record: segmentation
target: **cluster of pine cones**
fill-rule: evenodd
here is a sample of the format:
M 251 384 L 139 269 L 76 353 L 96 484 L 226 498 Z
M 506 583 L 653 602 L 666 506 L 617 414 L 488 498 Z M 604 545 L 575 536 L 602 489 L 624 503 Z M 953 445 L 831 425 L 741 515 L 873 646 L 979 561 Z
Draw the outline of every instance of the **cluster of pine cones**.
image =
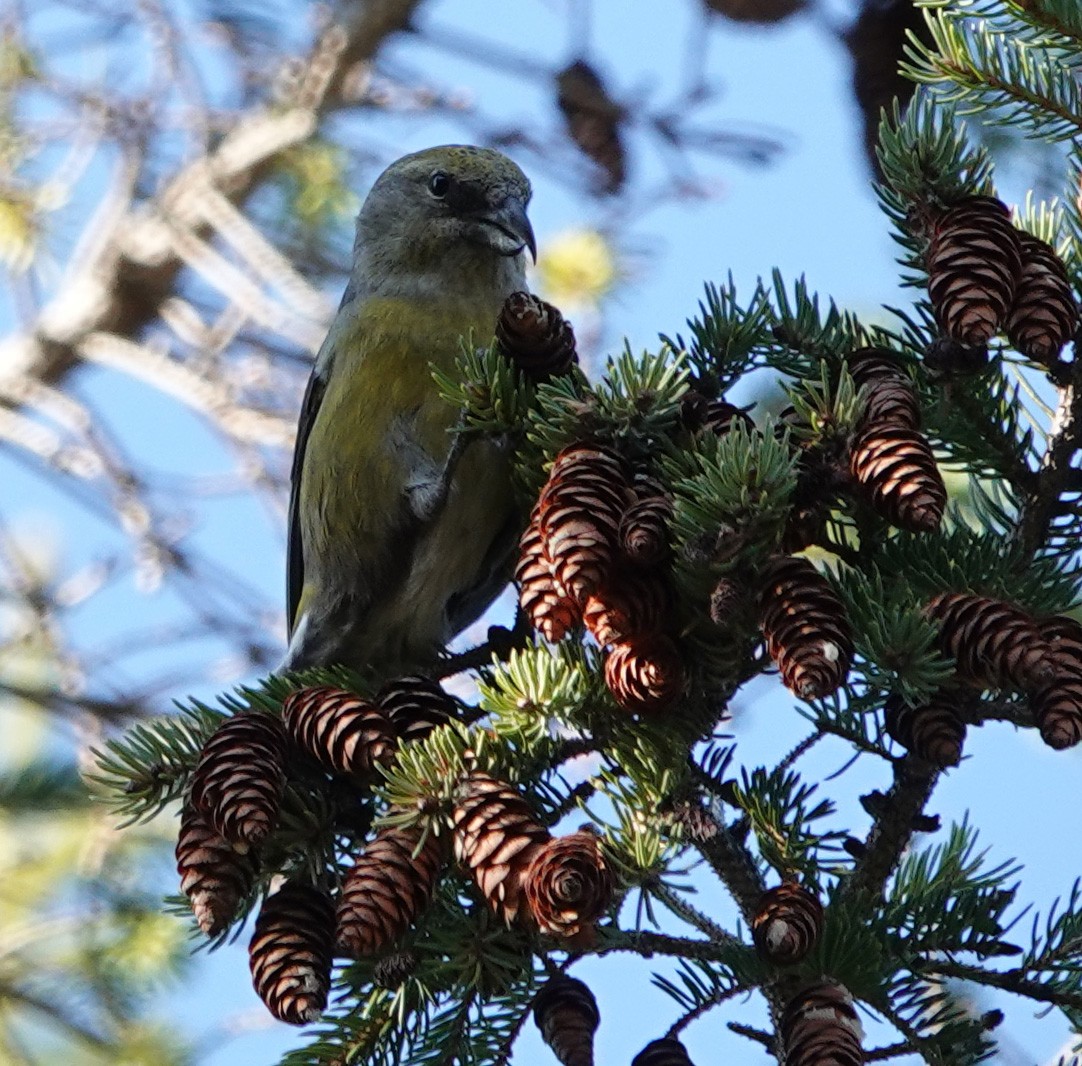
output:
M 317 1019 L 327 1003 L 333 957 L 372 958 L 391 949 L 429 905 L 446 864 L 448 835 L 459 867 L 471 876 L 487 904 L 508 924 L 557 938 L 566 947 L 585 946 L 614 895 L 614 880 L 595 833 L 584 829 L 555 839 L 513 787 L 475 768 L 459 781 L 453 812 L 422 827 L 407 818 L 377 830 L 332 896 L 328 886 L 291 876 L 261 905 L 250 947 L 250 964 L 255 988 L 275 1018 L 297 1025 Z M 291 773 L 313 760 L 320 771 L 361 788 L 372 783 L 378 766 L 393 761 L 399 740 L 420 738 L 455 715 L 457 704 L 435 683 L 420 676 L 391 681 L 375 703 L 329 685 L 298 690 L 284 701 L 281 719 L 261 710 L 245 711 L 226 718 L 205 744 L 191 780 L 176 849 L 178 873 L 201 929 L 210 937 L 226 929 L 257 882 L 262 850 L 279 824 L 283 798 Z

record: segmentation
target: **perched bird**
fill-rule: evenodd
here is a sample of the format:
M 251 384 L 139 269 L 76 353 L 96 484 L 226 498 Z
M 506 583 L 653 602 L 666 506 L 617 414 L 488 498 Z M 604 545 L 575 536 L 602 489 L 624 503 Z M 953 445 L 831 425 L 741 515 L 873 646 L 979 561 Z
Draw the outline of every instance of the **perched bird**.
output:
M 431 663 L 449 639 L 481 614 L 507 582 L 517 532 L 510 490 L 510 460 L 497 441 L 479 440 L 453 447 L 456 410 L 439 396 L 430 367 L 452 368 L 463 338 L 488 344 L 505 297 L 525 287 L 525 250 L 536 258 L 535 238 L 526 212 L 532 187 L 518 166 L 496 150 L 458 145 L 430 148 L 398 159 L 378 177 L 359 212 L 352 270 L 341 305 L 319 352 L 302 406 L 293 463 L 289 523 L 287 607 L 290 639 L 282 671 L 337 664 L 386 674 Z

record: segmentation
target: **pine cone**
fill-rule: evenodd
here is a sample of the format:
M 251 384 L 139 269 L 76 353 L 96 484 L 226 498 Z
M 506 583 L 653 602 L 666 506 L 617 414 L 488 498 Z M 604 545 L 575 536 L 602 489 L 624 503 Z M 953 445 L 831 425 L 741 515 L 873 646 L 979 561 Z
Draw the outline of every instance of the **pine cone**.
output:
M 787 1066 L 861 1066 L 865 1062 L 861 1043 L 863 1032 L 851 995 L 840 983 L 825 980 L 806 989 L 791 1000 L 783 1012 L 779 1027 Z
M 803 9 L 806 5 L 807 0 L 704 0 L 705 5 L 710 9 L 734 21 L 761 24 L 767 24 L 779 22 Z
M 266 713 L 252 711 L 239 713 L 225 720 L 205 744 L 192 776 L 190 796 L 192 804 L 204 814 L 218 833 L 240 849 L 258 846 L 277 825 L 281 801 L 285 786 L 285 739 L 280 722 Z
M 522 610 L 534 628 L 550 643 L 559 642 L 581 619 L 580 610 L 556 579 L 553 565 L 546 550 L 539 520 L 539 509 L 535 508 L 534 514 L 520 541 L 519 556 L 514 578 L 519 587 L 519 602 Z
M 867 423 L 855 435 L 851 443 L 850 458 L 851 473 L 874 509 L 896 527 L 915 533 L 933 532 L 938 529 L 947 500 L 946 489 L 928 441 L 918 432 L 901 425 L 886 423 Z
M 379 959 L 373 967 L 373 983 L 379 987 L 392 990 L 400 987 L 416 970 L 420 959 L 415 951 L 395 951 Z
M 377 702 L 401 742 L 424 738 L 434 729 L 458 718 L 458 706 L 437 681 L 421 675 L 410 675 L 393 679 L 385 684 L 377 695 Z
M 615 885 L 612 871 L 606 862 L 600 848 L 597 834 L 591 830 L 582 830 L 550 841 L 536 851 L 523 878 L 523 887 L 531 915 L 541 933 L 569 939 L 576 937 L 585 930 L 590 930 L 612 902 Z
M 303 884 L 287 882 L 276 893 L 265 900 L 259 913 L 249 948 L 250 967 L 256 991 L 274 1017 L 289 1024 L 301 1025 L 318 1020 L 326 1006 L 330 985 L 334 938 L 334 911 L 330 898 L 320 890 Z
M 804 958 L 816 943 L 822 932 L 824 916 L 823 907 L 817 896 L 796 883 L 785 882 L 764 893 L 760 899 L 752 924 L 753 939 L 761 957 L 778 965 L 792 965 Z
M 603 192 L 615 193 L 623 186 L 626 176 L 626 156 L 621 134 L 621 126 L 625 119 L 624 111 L 610 96 L 597 72 L 581 58 L 557 74 L 557 105 L 564 117 L 570 138 L 584 154 L 598 166 L 605 175 Z
M 955 766 L 960 763 L 967 726 L 956 712 L 957 698 L 949 693 L 940 693 L 928 702 L 914 707 L 909 705 L 897 694 L 890 695 L 884 706 L 884 717 L 887 733 L 903 747 L 936 766 L 945 767 Z
M 390 765 L 394 758 L 397 741 L 389 719 L 381 709 L 371 702 L 351 692 L 330 686 L 318 686 L 299 690 L 289 695 L 283 703 L 283 723 L 288 734 L 301 749 L 331 771 L 361 781 L 371 781 L 377 765 Z
M 841 602 L 827 581 L 807 559 L 793 556 L 775 558 L 764 570 L 759 601 L 759 622 L 768 652 L 780 671 L 783 682 L 797 696 L 808 699 L 829 695 L 846 680 L 853 649 L 849 626 Z
M 580 608 L 604 580 L 618 548 L 620 520 L 631 496 L 629 480 L 623 462 L 615 453 L 587 445 L 572 445 L 557 456 L 538 504 L 544 548 L 552 563 L 557 582 Z
M 673 1038 L 661 1038 L 651 1042 L 638 1053 L 632 1061 L 632 1066 L 694 1066 L 686 1050 L 680 1041 Z
M 926 616 L 939 625 L 939 649 L 956 660 L 957 674 L 967 681 L 985 688 L 1031 690 L 1048 682 L 1054 674 L 1054 662 L 1049 657 L 1050 650 L 1033 618 L 1010 603 L 967 593 L 944 592 L 938 595 L 924 607 Z
M 181 878 L 181 889 L 189 899 L 199 927 L 209 937 L 217 936 L 228 926 L 236 913 L 239 902 L 248 894 L 255 882 L 257 866 L 253 852 L 241 853 L 220 836 L 197 809 L 187 805 L 183 810 L 175 852 L 177 871 Z
M 600 1017 L 596 1001 L 589 987 L 580 980 L 561 974 L 549 979 L 536 996 L 533 1003 L 534 1019 L 546 1044 L 551 1048 L 562 1066 L 594 1066 L 593 1037 L 599 1023 Z
M 684 667 L 679 652 L 671 639 L 663 634 L 637 636 L 629 642 L 613 644 L 605 660 L 605 678 L 607 686 L 619 705 L 632 713 L 655 713 L 665 710 L 682 694 L 684 682 Z
M 703 430 L 711 432 L 718 436 L 725 436 L 733 427 L 734 420 L 741 423 L 750 431 L 754 428 L 754 423 L 747 412 L 721 397 L 711 395 L 692 385 L 681 399 L 681 420 L 684 426 L 693 432 Z
M 1037 625 L 1041 635 L 1048 645 L 1048 655 L 1051 660 L 1057 676 L 1082 676 L 1082 624 L 1070 617 L 1059 614 L 1037 620 Z
M 555 376 L 567 374 L 578 361 L 574 334 L 571 326 L 555 306 L 529 293 L 520 291 L 511 294 L 505 301 L 496 322 L 495 335 L 497 344 L 501 352 L 528 377 L 536 381 L 543 381 Z
M 455 857 L 471 873 L 484 898 L 509 926 L 517 922 L 524 913 L 526 905 L 522 890 L 523 877 L 535 854 L 549 838 L 549 832 L 538 821 L 526 801 L 509 786 L 480 771 L 473 771 L 464 778 L 452 819 Z
M 897 361 L 893 352 L 887 348 L 867 347 L 855 350 L 847 356 L 848 367 L 855 383 L 865 390 L 865 403 L 861 418 L 861 425 L 892 425 L 918 431 L 922 422 L 919 401 L 912 382 Z
M 1024 356 L 1049 366 L 1057 359 L 1062 348 L 1073 336 L 1078 325 L 1078 309 L 1066 269 L 1051 245 L 1025 232 L 1019 232 L 1022 267 L 1006 326 L 1008 336 L 1013 346 Z
M 711 619 L 717 626 L 727 628 L 733 625 L 734 619 L 746 610 L 745 599 L 745 591 L 738 582 L 729 577 L 721 577 L 711 592 L 709 612 Z
M 1034 693 L 1029 702 L 1041 736 L 1045 743 L 1056 750 L 1062 750 L 1077 745 L 1082 738 L 1082 674 L 1059 676 Z
M 337 945 L 341 952 L 357 959 L 376 955 L 390 948 L 426 908 L 434 893 L 443 862 L 442 842 L 431 832 L 422 840 L 422 831 L 414 826 L 385 828 L 379 831 L 358 857 L 345 879 L 337 905 Z
M 978 347 L 987 343 L 1000 329 L 1012 304 L 1021 268 L 1021 248 L 1018 233 L 1012 225 L 1007 207 L 995 197 L 973 196 L 962 200 L 947 209 L 935 225 L 927 257 L 930 297 L 938 323 L 948 337 L 970 347 Z
M 661 563 L 668 555 L 670 546 L 669 525 L 673 511 L 672 498 L 664 493 L 641 497 L 629 505 L 621 517 L 619 531 L 620 545 L 624 555 L 631 562 L 642 567 L 653 567 Z
M 671 609 L 671 593 L 663 577 L 656 572 L 626 569 L 612 574 L 596 592 L 587 599 L 583 613 L 583 622 L 601 646 L 630 641 L 636 637 L 660 632 L 665 626 Z

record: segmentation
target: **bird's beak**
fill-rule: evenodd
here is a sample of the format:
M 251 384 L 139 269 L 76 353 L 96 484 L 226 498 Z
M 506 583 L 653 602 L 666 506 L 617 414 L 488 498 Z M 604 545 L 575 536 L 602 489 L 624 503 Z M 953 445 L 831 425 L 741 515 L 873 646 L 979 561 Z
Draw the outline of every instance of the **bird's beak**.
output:
M 513 195 L 505 198 L 499 206 L 481 215 L 480 220 L 484 224 L 486 243 L 501 255 L 508 256 L 516 255 L 528 248 L 534 263 L 537 258 L 536 239 L 526 212 L 526 204 L 519 198 Z

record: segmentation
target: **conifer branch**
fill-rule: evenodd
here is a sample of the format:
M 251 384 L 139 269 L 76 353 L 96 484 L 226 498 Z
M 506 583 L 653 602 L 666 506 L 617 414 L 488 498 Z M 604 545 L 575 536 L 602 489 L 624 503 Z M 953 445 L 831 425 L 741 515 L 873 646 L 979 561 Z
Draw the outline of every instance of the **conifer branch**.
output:
M 939 976 L 961 979 L 1010 992 L 1035 1000 L 1082 1012 L 1082 992 L 1027 976 L 1023 970 L 993 971 L 948 959 L 938 959 L 912 965 L 929 977 Z

